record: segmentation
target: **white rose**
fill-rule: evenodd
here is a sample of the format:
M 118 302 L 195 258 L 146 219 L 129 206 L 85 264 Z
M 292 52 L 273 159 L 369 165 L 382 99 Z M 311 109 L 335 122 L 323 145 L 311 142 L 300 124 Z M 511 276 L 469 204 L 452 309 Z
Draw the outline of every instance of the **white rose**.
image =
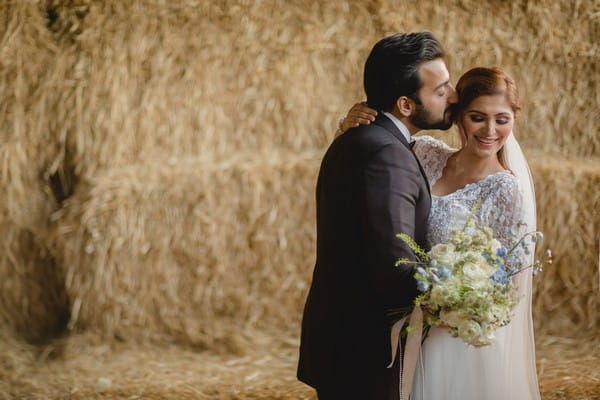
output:
M 490 266 L 486 263 L 478 263 L 468 262 L 464 264 L 462 269 L 465 282 L 469 287 L 476 289 L 482 288 L 489 283 L 490 277 L 492 272 Z
M 471 246 L 473 242 L 473 237 L 469 235 L 465 235 L 460 239 L 462 239 L 460 243 L 462 248 Z
M 455 279 L 449 279 L 440 284 L 434 285 L 431 291 L 429 301 L 432 306 L 437 309 L 437 308 L 447 306 L 452 306 L 456 304 L 460 299 L 459 286 L 455 285 L 456 281 Z
M 480 337 L 482 339 L 480 340 L 481 344 L 479 345 L 488 345 L 492 343 L 495 338 L 494 331 L 495 331 L 494 327 L 483 323 L 481 324 L 482 332 L 482 333 Z
M 483 266 L 489 267 L 489 265 L 487 261 L 480 252 L 470 251 L 464 253 L 463 254 L 460 258 L 461 261 L 469 262 L 473 263 L 480 264 Z
M 437 244 L 430 250 L 429 254 L 431 258 L 437 261 L 440 266 L 443 265 L 448 267 L 452 267 L 456 261 L 457 256 L 454 245 L 450 244 Z
M 440 320 L 447 325 L 451 327 L 458 327 L 462 325 L 465 321 L 471 320 L 469 314 L 464 311 L 460 310 L 443 310 L 440 314 Z
M 464 340 L 468 343 L 472 344 L 476 346 L 480 346 L 484 344 L 483 332 L 481 326 L 476 322 L 472 320 L 466 320 L 461 323 L 458 328 L 458 335 Z
M 484 314 L 483 316 L 486 321 L 492 324 L 499 324 L 505 321 L 509 318 L 509 313 L 507 309 L 503 307 L 496 305 L 492 305 Z

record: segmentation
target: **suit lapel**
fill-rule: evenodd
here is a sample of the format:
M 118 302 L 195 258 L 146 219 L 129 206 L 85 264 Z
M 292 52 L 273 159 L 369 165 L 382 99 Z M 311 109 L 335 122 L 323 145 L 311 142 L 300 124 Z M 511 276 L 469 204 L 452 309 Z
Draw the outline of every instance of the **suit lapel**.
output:
M 420 162 L 420 161 L 414 152 L 413 153 L 414 158 L 415 156 L 415 160 L 416 160 L 422 175 L 426 183 L 427 189 L 430 196 L 431 198 L 431 190 L 429 182 L 425 172 Z
M 416 160 L 422 175 L 426 183 L 426 186 L 429 194 L 431 197 L 431 190 L 428 179 L 422 166 L 418 158 L 414 153 L 407 140 L 400 130 L 398 128 L 391 119 L 390 119 L 381 112 L 379 112 L 378 115 L 373 123 L 387 130 L 391 133 L 410 150 Z

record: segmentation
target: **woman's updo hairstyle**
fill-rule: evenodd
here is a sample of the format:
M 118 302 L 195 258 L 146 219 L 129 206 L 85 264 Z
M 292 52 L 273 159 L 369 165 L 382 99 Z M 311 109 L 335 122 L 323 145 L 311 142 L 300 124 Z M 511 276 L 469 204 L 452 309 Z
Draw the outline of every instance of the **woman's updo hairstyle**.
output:
M 463 74 L 456 85 L 456 89 L 459 101 L 455 108 L 456 116 L 465 109 L 475 98 L 486 95 L 504 95 L 515 114 L 521 109 L 517 88 L 512 78 L 496 67 L 488 68 L 478 67 L 470 70 Z

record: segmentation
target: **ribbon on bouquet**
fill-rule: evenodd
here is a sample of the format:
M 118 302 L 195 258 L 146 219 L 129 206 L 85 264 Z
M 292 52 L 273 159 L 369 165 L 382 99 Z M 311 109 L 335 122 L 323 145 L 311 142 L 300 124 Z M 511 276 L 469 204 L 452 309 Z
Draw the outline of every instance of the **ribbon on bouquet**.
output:
M 400 341 L 401 330 L 407 319 L 410 317 L 409 324 L 410 328 L 408 332 L 404 354 L 404 358 L 402 361 L 402 351 L 400 351 L 399 359 L 400 367 L 400 400 L 409 400 L 411 390 L 417 363 L 420 352 L 422 338 L 423 324 L 423 313 L 421 307 L 416 306 L 410 314 L 393 324 L 390 337 L 391 341 L 391 361 L 387 368 L 391 368 L 395 360 Z

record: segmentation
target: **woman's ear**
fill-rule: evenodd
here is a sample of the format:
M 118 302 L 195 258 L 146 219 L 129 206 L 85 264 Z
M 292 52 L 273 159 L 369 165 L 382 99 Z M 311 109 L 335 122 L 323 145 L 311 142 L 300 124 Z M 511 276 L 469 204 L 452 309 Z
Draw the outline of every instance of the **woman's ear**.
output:
M 406 96 L 401 96 L 397 99 L 396 103 L 396 107 L 398 111 L 399 114 L 404 117 L 409 117 L 413 115 L 413 114 L 416 109 L 416 105 L 413 100 L 409 98 Z

